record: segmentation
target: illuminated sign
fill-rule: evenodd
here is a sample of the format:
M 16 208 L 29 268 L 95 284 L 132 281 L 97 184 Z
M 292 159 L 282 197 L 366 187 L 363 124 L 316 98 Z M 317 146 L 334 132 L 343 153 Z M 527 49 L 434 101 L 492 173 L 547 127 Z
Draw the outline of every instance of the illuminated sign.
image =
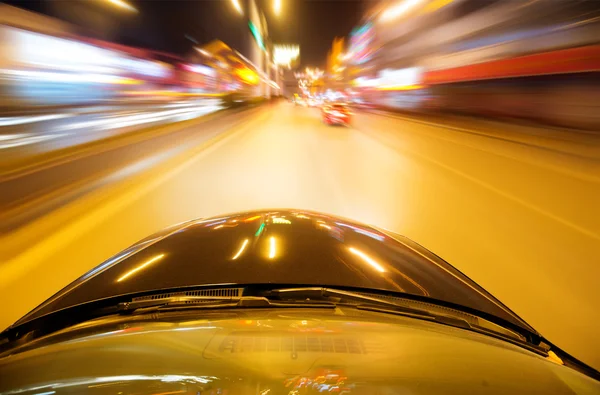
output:
M 262 36 L 255 24 L 251 21 L 250 20 L 249 25 L 250 30 L 261 50 L 266 51 L 266 49 Z
M 273 60 L 275 64 L 279 65 L 283 65 L 290 66 L 293 61 L 297 60 L 300 54 L 300 49 L 298 45 L 274 45 L 273 52 Z

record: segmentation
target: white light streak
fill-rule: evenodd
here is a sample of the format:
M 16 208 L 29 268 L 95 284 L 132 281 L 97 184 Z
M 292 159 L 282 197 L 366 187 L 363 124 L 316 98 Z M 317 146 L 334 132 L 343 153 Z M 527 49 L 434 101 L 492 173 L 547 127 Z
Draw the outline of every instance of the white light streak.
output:
M 365 262 L 368 264 L 376 270 L 383 273 L 385 270 L 383 267 L 373 260 L 373 259 L 363 252 L 355 248 L 351 247 L 349 249 L 350 252 L 359 257 Z
M 393 6 L 384 11 L 381 17 L 382 21 L 390 21 L 397 18 L 406 13 L 423 1 L 421 0 L 404 0 Z
M 243 11 L 241 6 L 239 2 L 239 0 L 231 0 L 235 9 L 241 14 L 243 14 Z
M 273 259 L 275 257 L 276 253 L 276 242 L 274 237 L 271 237 L 270 240 L 270 244 L 269 259 Z
M 242 244 L 240 248 L 237 252 L 233 257 L 232 260 L 236 260 L 243 252 L 247 246 L 249 242 L 249 240 L 247 239 L 245 239 Z
M 143 269 L 149 265 L 161 259 L 166 255 L 164 254 L 160 254 L 148 260 L 142 264 L 131 270 L 126 273 L 117 280 L 117 282 L 120 282 L 124 280 L 130 276 L 138 271 Z

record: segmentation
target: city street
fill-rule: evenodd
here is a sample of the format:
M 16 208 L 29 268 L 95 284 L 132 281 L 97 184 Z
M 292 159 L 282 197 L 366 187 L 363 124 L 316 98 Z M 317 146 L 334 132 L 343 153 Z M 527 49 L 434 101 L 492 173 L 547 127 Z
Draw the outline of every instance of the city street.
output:
M 324 125 L 318 108 L 299 107 L 284 101 L 273 101 L 262 106 L 224 111 L 138 134 L 128 140 L 109 140 L 56 161 L 49 161 L 1 180 L 2 230 L 0 244 L 0 296 L 6 301 L 0 323 L 2 329 L 85 272 L 140 239 L 167 226 L 193 218 L 264 208 L 299 208 L 325 212 L 375 225 L 407 236 L 439 255 L 485 288 L 565 351 L 600 370 L 598 327 L 600 312 L 595 303 L 600 297 L 600 204 L 600 135 L 488 121 L 356 111 L 350 127 Z M 64 133 L 72 125 L 82 121 L 79 115 L 59 120 Z M 32 144 L 28 151 L 20 151 L 25 158 L 37 149 Z

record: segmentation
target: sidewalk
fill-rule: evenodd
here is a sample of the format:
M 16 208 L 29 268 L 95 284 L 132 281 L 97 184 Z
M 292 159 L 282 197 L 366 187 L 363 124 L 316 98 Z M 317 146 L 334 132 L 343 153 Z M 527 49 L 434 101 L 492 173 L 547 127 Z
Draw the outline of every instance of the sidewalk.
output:
M 465 115 L 460 115 L 440 113 L 428 113 L 424 112 L 414 113 L 384 108 L 370 108 L 363 111 L 383 116 L 396 118 L 417 123 L 434 126 L 440 126 L 461 132 L 482 135 L 493 138 L 527 145 L 594 160 L 600 160 L 600 133 L 576 129 L 570 129 L 530 122 L 519 119 L 513 119 L 489 118 Z

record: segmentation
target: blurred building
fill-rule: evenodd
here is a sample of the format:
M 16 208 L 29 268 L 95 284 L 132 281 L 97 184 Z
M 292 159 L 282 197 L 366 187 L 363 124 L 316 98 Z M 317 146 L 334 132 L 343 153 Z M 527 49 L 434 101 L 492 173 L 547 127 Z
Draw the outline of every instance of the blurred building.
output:
M 600 68 L 600 9 L 595 2 L 584 2 L 542 0 L 523 2 L 491 0 L 400 0 L 371 2 L 363 20 L 351 36 L 348 63 L 359 68 L 351 71 L 353 85 L 363 91 L 365 98 L 383 106 L 408 110 L 428 110 L 473 113 L 486 115 L 530 118 L 563 125 L 592 128 L 600 124 L 600 111 L 589 102 L 600 103 L 598 72 Z

